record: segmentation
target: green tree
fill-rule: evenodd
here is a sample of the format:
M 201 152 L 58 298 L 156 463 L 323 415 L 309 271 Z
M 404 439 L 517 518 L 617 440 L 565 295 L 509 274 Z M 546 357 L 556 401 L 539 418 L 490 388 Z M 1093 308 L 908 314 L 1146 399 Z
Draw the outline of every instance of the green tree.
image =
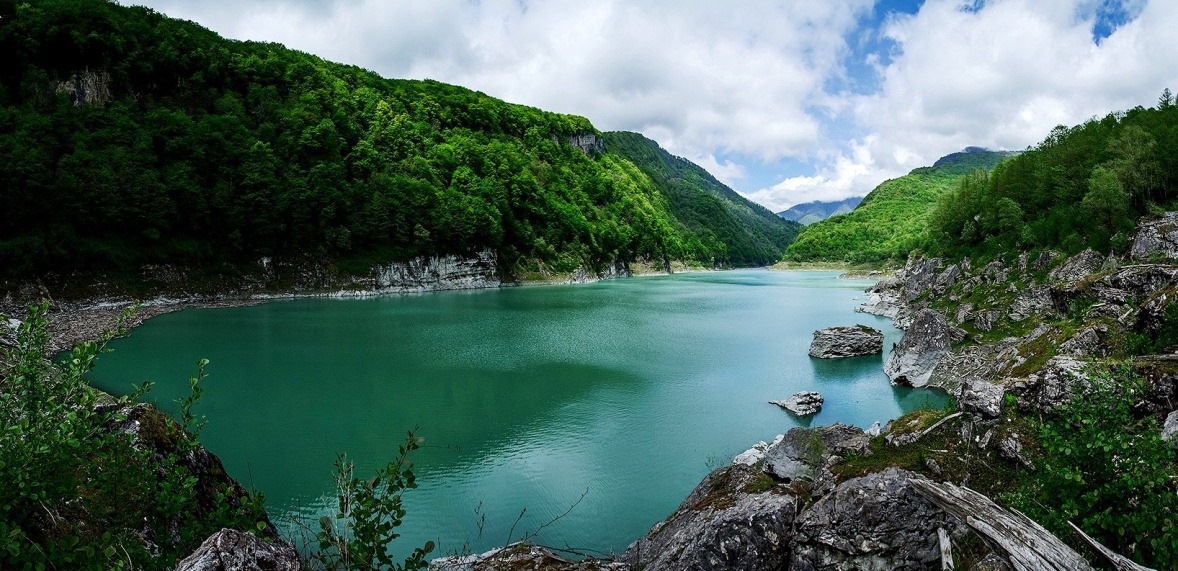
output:
M 1115 232 L 1127 223 L 1132 223 L 1129 219 L 1130 205 L 1130 196 L 1115 173 L 1102 167 L 1098 167 L 1093 172 L 1089 180 L 1089 188 L 1080 206 L 1096 221 L 1111 232 Z

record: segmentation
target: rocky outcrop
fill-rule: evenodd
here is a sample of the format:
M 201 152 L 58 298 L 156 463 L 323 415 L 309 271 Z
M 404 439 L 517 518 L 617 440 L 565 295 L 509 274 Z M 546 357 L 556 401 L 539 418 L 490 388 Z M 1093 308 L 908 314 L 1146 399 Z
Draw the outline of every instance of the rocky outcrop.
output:
M 772 444 L 761 441 L 754 445 L 749 449 L 737 455 L 733 459 L 733 464 L 741 464 L 747 466 L 752 466 L 764 459 L 766 450 L 771 446 L 781 441 L 785 435 L 778 435 Z
M 1071 257 L 1060 266 L 1050 272 L 1049 279 L 1053 282 L 1071 283 L 1087 277 L 1101 269 L 1105 261 L 1105 256 L 1091 249 L 1087 249 Z
M 590 557 L 580 561 L 575 561 L 559 555 L 545 547 L 523 543 L 516 543 L 478 554 L 441 557 L 430 561 L 428 569 L 432 571 L 493 571 L 516 570 L 582 571 L 628 570 L 629 566 L 620 562 L 600 560 Z
M 1043 369 L 1027 378 L 1026 385 L 1026 397 L 1024 402 L 1033 409 L 1048 411 L 1053 410 L 1070 400 L 1075 389 L 1076 383 L 1083 383 L 1088 379 L 1084 370 L 1088 363 L 1070 357 L 1058 356 L 1048 360 Z
M 764 460 L 766 473 L 785 481 L 797 479 L 813 479 L 826 465 L 830 459 L 851 452 L 861 452 L 867 448 L 870 438 L 860 429 L 840 423 L 831 426 L 816 428 L 793 428 L 766 450 Z
M 484 250 L 472 258 L 462 258 L 454 256 L 419 257 L 407 262 L 397 262 L 374 267 L 375 288 L 381 293 L 392 292 L 410 292 L 444 290 L 478 289 L 498 287 L 500 283 L 496 273 L 496 254 L 490 250 Z
M 259 537 L 230 529 L 222 529 L 204 541 L 196 551 L 181 561 L 176 567 L 176 571 L 299 571 L 301 567 L 298 554 L 292 545 L 279 541 L 269 542 Z
M 111 74 L 105 70 L 93 71 L 86 67 L 86 69 L 72 73 L 67 81 L 60 83 L 57 88 L 58 93 L 66 93 L 70 95 L 75 106 L 96 105 L 102 106 L 111 100 Z
M 978 413 L 987 418 L 996 418 L 1000 415 L 1005 390 L 999 386 L 980 379 L 971 379 L 962 385 L 961 391 L 958 395 L 958 407 L 962 410 Z
M 789 569 L 804 570 L 829 569 L 851 569 L 873 571 L 900 570 L 922 570 L 939 568 L 941 557 L 937 529 L 946 529 L 952 535 L 960 535 L 963 525 L 917 493 L 911 484 L 911 480 L 924 478 L 893 467 L 884 471 L 844 482 L 797 517 Z
M 833 358 L 841 358 L 882 353 L 883 341 L 883 334 L 878 330 L 862 325 L 844 327 L 833 327 L 819 330 L 814 332 L 809 351 L 811 357 L 828 359 Z
M 1033 316 L 1042 314 L 1052 310 L 1053 306 L 1050 287 L 1045 285 L 1040 285 L 1023 289 L 1012 301 L 1008 317 L 1013 321 L 1021 321 Z
M 812 391 L 803 391 L 797 393 L 786 399 L 779 401 L 769 401 L 769 403 L 780 407 L 798 416 L 808 416 L 820 412 L 825 399 L 820 393 Z
M 587 155 L 601 154 L 605 152 L 605 141 L 595 133 L 589 132 L 582 132 L 569 135 L 566 139 L 569 145 L 577 148 Z
M 774 570 L 783 568 L 789 559 L 793 522 L 799 503 L 795 497 L 758 485 L 759 471 L 748 466 L 734 465 L 710 473 L 668 519 L 654 527 L 649 534 L 631 545 L 620 559 L 635 569 L 656 570 Z
M 960 340 L 962 333 L 950 326 L 944 316 L 932 310 L 923 310 L 918 313 L 899 343 L 894 346 L 884 365 L 884 371 L 893 384 L 917 387 L 925 387 L 933 370 L 950 348 L 954 338 Z
M 1130 257 L 1134 260 L 1141 261 L 1164 260 L 1178 260 L 1178 212 L 1167 212 L 1161 218 L 1152 220 L 1143 220 L 1139 223 L 1137 232 L 1133 239 L 1130 251 Z
M 1164 421 L 1161 436 L 1162 439 L 1171 443 L 1178 443 L 1178 411 L 1173 411 L 1167 415 Z

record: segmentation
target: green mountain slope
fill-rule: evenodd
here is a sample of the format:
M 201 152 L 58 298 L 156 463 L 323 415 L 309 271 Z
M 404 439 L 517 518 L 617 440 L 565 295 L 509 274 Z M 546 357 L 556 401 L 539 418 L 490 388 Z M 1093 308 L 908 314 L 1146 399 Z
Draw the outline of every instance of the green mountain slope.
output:
M 40 0 L 9 5 L 0 20 L 0 156 L 0 278 L 9 283 L 48 272 L 94 272 L 135 277 L 143 264 L 172 264 L 234 272 L 255 266 L 261 257 L 326 260 L 343 271 L 363 273 L 371 264 L 417 256 L 495 250 L 506 276 L 541 266 L 558 272 L 646 258 L 737 264 L 763 263 L 764 252 L 747 256 L 745 238 L 723 218 L 716 229 L 696 217 L 677 218 L 679 189 L 665 189 L 619 155 L 600 155 L 600 136 L 587 119 L 507 103 L 470 90 L 431 81 L 388 80 L 360 68 L 332 63 L 279 45 L 226 40 L 191 22 L 174 20 L 144 7 L 125 7 L 103 0 Z M 750 240 L 780 248 L 780 227 L 761 226 Z
M 832 216 L 849 213 L 861 203 L 864 197 L 851 197 L 838 201 L 816 201 L 795 205 L 784 211 L 776 213 L 782 218 L 795 221 L 803 225 L 809 225 Z
M 780 218 L 768 210 L 746 199 L 716 179 L 701 167 L 665 151 L 655 142 L 637 133 L 609 132 L 604 134 L 607 153 L 622 157 L 636 165 L 667 197 L 675 215 L 699 241 L 695 247 L 701 252 L 721 251 L 716 260 L 735 265 L 765 265 L 778 260 L 785 248 L 799 232 L 800 225 Z
M 794 262 L 817 262 L 879 263 L 904 260 L 913 249 L 922 247 L 926 244 L 929 213 L 942 195 L 954 189 L 963 175 L 981 168 L 991 168 L 1011 153 L 972 148 L 943 157 L 934 166 L 915 169 L 907 175 L 883 182 L 866 196 L 856 209 L 847 214 L 821 221 L 806 227 L 786 251 L 784 260 Z

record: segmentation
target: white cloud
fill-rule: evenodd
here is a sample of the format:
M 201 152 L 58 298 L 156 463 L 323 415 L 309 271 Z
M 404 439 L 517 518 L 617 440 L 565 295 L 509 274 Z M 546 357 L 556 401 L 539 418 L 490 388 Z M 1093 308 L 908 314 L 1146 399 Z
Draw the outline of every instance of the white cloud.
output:
M 754 194 L 763 202 L 790 204 L 824 196 L 839 198 L 865 190 L 845 181 L 865 167 L 870 174 L 855 179 L 881 181 L 971 145 L 1018 151 L 1042 140 L 1053 126 L 1078 124 L 1090 118 L 1139 105 L 1152 106 L 1163 87 L 1178 85 L 1178 42 L 1173 41 L 1173 30 L 1178 28 L 1178 3 L 1168 0 L 1134 1 L 1140 16 L 1097 44 L 1092 37 L 1094 3 L 1062 0 L 992 0 L 975 12 L 960 10 L 960 0 L 928 0 L 916 15 L 892 18 L 883 31 L 896 42 L 900 52 L 883 71 L 883 88 L 875 95 L 852 97 L 854 119 L 867 135 L 856 140 L 843 155 L 822 170 L 817 182 L 794 179 Z

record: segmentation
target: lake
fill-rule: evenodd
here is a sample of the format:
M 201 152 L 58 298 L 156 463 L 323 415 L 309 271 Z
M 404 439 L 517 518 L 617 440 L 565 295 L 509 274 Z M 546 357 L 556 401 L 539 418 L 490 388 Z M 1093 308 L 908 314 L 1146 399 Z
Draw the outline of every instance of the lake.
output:
M 407 430 L 416 426 L 425 442 L 412 457 L 420 486 L 406 494 L 407 517 L 393 551 L 401 556 L 430 538 L 439 544 L 434 556 L 464 549 L 480 552 L 539 531 L 537 543 L 598 553 L 618 552 L 672 512 L 709 470 L 729 463 L 733 455 L 800 424 L 824 425 L 839 422 L 865 427 L 923 406 L 942 407 L 945 397 L 930 391 L 891 387 L 883 372 L 881 355 L 824 362 L 806 355 L 814 329 L 860 323 L 885 331 L 885 348 L 901 337 L 888 319 L 853 312 L 870 281 L 837 279 L 837 273 L 740 270 L 612 280 L 577 286 L 536 286 L 357 299 L 299 299 L 238 308 L 185 310 L 152 319 L 115 343 L 91 375 L 96 386 L 121 395 L 147 379 L 157 383 L 149 398 L 173 414 L 200 357 L 210 359 L 204 397 L 195 410 L 209 419 L 200 439 L 246 487 L 264 491 L 271 515 L 285 532 L 316 525 L 320 515 L 334 510 L 333 461 L 345 451 L 364 477 L 395 456 Z M 804 423 L 770 403 L 802 390 L 817 390 L 826 397 L 824 410 Z

